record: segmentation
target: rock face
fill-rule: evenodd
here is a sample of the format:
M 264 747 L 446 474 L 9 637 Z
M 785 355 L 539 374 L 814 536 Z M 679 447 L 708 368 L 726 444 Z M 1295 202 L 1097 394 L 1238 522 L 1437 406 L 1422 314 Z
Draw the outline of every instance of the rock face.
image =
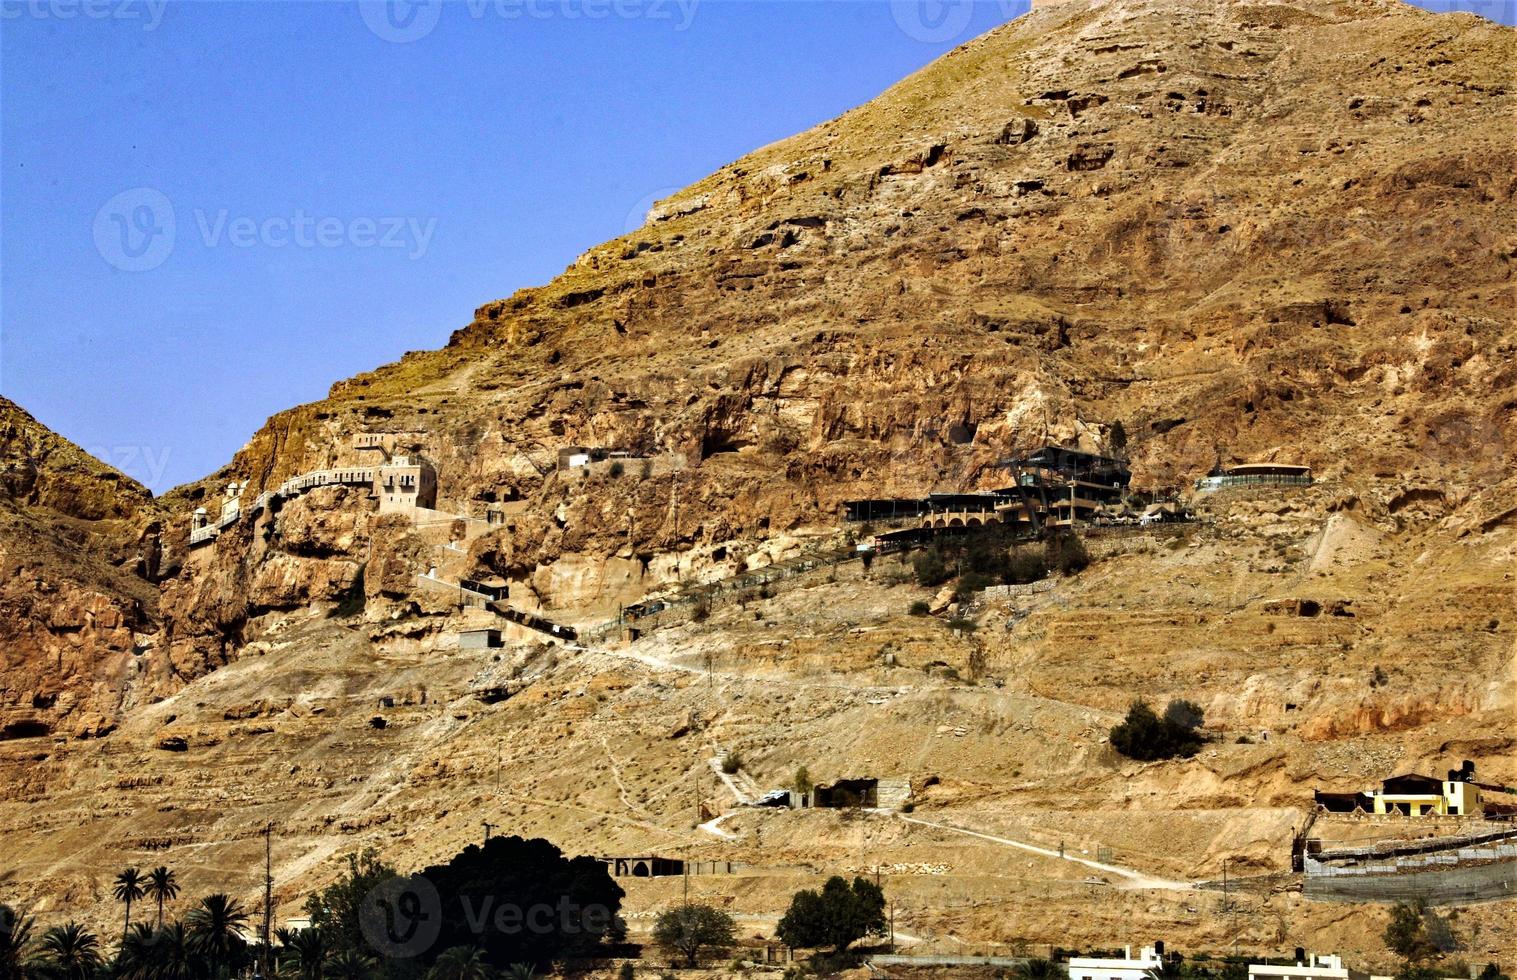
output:
M 1055 439 L 1099 447 L 1117 421 L 1129 436 L 1139 485 L 1178 488 L 1216 463 L 1279 457 L 1368 493 L 1431 486 L 1440 510 L 1509 479 L 1514 439 L 1513 227 L 1512 32 L 1468 15 L 1437 16 L 1391 0 L 1273 4 L 1077 0 L 1039 9 L 953 52 L 857 110 L 744 158 L 655 207 L 643 229 L 589 251 L 552 284 L 482 306 L 449 345 L 334 386 L 329 400 L 275 416 L 224 472 L 261 490 L 294 473 L 347 460 L 353 433 L 396 431 L 435 461 L 448 509 L 480 517 L 489 500 L 524 500 L 512 526 L 474 544 L 479 568 L 533 583 L 550 607 L 593 604 L 583 563 L 653 561 L 676 551 L 699 563 L 718 549 L 830 522 L 840 499 L 992 483 L 991 463 L 1012 450 Z M 577 483 L 549 474 L 558 446 L 609 445 L 686 458 L 682 472 Z M 364 547 L 364 531 L 348 529 L 314 548 L 301 562 L 330 561 Z M 256 605 L 245 584 L 224 580 L 217 589 Z M 317 593 L 343 587 L 343 577 L 321 571 Z M 201 487 L 172 498 L 187 514 Z
M 946 774 L 935 801 L 990 821 L 991 805 L 1071 807 L 1054 832 L 1102 846 L 1078 808 L 1109 809 L 1102 832 L 1118 838 L 1152 797 L 1190 810 L 1293 806 L 1317 780 L 1368 783 L 1393 766 L 1438 767 L 1448 752 L 1476 757 L 1509 783 L 1516 663 L 1512 638 L 1517 426 L 1515 33 L 1467 14 L 1435 15 L 1392 0 L 1069 0 L 1048 4 L 952 52 L 862 107 L 741 159 L 654 207 L 642 229 L 589 251 L 550 284 L 483 305 L 447 345 L 334 385 L 327 400 L 275 415 L 219 473 L 155 501 L 6 405 L 3 423 L 4 716 L 17 742 L 0 775 L 22 797 L 88 807 L 91 793 L 129 789 L 152 827 L 109 824 L 94 858 L 215 843 L 220 867 L 248 864 L 258 824 L 206 808 L 272 800 L 304 850 L 288 859 L 305 886 L 337 833 L 380 844 L 416 826 L 408 842 L 436 859 L 473 833 L 502 738 L 518 756 L 512 819 L 549 834 L 573 811 L 585 846 L 664 846 L 606 820 L 688 837 L 687 814 L 665 788 L 688 775 L 684 735 L 748 740 L 780 786 L 797 765 L 903 765 Z M 996 460 L 1046 441 L 1109 449 L 1119 422 L 1139 487 L 1182 490 L 1217 463 L 1269 459 L 1310 464 L 1320 485 L 1293 499 L 1249 495 L 1209 504 L 1206 534 L 1194 541 L 1100 554 L 1097 570 L 1049 600 L 1001 610 L 990 638 L 950 635 L 906 611 L 905 587 L 874 582 L 740 611 L 626 657 L 638 680 L 531 648 L 451 657 L 443 637 L 475 621 L 416 578 L 504 577 L 515 606 L 586 624 L 663 585 L 769 563 L 836 533 L 841 500 L 997 485 Z M 438 506 L 415 522 L 379 516 L 372 493 L 358 486 L 319 487 L 190 550 L 189 514 L 244 480 L 243 506 L 293 475 L 376 460 L 353 440 L 386 432 L 390 453 L 424 455 L 437 468 Z M 1137 691 L 1195 699 L 1227 730 L 1275 734 L 1267 744 L 1236 742 L 1181 770 L 1120 766 L 1101 735 Z M 1175 875 L 1213 874 L 1238 839 L 1196 817 L 1193 837 L 1134 839 Z M 34 752 L 32 738 L 108 732 L 126 759 L 160 783 L 101 783 L 87 745 Z M 1273 868 L 1292 815 L 1275 812 L 1244 827 L 1253 866 Z M 882 729 L 873 695 L 836 695 L 861 682 L 910 687 L 909 712 Z M 573 445 L 630 449 L 638 459 L 561 472 L 557 450 Z M 689 675 L 746 687 L 742 711 L 698 701 Z M 55 847 L 56 829 L 0 809 L 0 825 Z M 787 861 L 823 860 L 804 834 L 778 829 Z M 990 940 L 1012 939 L 988 919 L 941 925 Z M 1012 697 L 951 680 L 990 670 Z M 1176 935 L 1185 901 L 1146 920 Z M 638 747 L 640 770 L 620 768 L 621 738 Z M 1137 912 L 1116 905 L 1096 942 Z M 218 775 L 230 752 L 250 768 Z
M 160 529 L 149 494 L 144 488 L 49 431 L 8 400 L 0 399 L 0 668 L 0 740 L 55 733 L 83 736 L 101 735 L 116 726 L 126 691 L 146 666 L 139 648 L 154 633 L 158 591 L 152 580 L 160 574 Z

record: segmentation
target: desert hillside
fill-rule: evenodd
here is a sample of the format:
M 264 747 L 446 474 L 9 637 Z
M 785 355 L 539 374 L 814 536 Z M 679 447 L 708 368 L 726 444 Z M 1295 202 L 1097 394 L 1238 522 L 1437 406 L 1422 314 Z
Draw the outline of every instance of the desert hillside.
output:
M 790 891 L 835 870 L 882 867 L 910 940 L 928 948 L 1135 943 L 1161 935 L 1190 948 L 1327 949 L 1376 958 L 1383 907 L 1306 901 L 1290 872 L 1292 835 L 1306 823 L 1313 789 L 1359 789 L 1400 772 L 1439 773 L 1467 758 L 1494 784 L 1517 785 L 1517 94 L 1517 33 L 1468 14 L 1435 15 L 1393 0 L 1072 0 L 1036 10 L 961 47 L 854 111 L 739 160 L 657 205 L 637 232 L 589 250 L 552 283 L 482 305 L 447 345 L 334 385 L 328 399 L 276 415 L 217 473 L 156 500 L 6 404 L 0 534 L 7 658 L 0 695 L 0 826 L 10 854 L 0 885 L 37 907 L 114 917 L 106 880 L 122 864 L 179 866 L 188 893 L 257 890 L 263 825 L 274 822 L 281 916 L 336 872 L 338 856 L 370 845 L 408 869 L 446 857 L 490 823 L 586 854 L 664 854 L 736 864 L 694 885 L 766 936 Z M 1086 569 L 954 605 L 892 557 L 820 568 L 634 637 L 602 626 L 645 597 L 853 546 L 842 501 L 998 487 L 1004 457 L 1048 443 L 1128 455 L 1135 489 L 1177 496 L 1199 519 L 1179 527 L 1090 533 Z M 1203 705 L 1211 741 L 1194 760 L 1139 763 L 1118 756 L 1106 734 L 1135 696 Z M 910 781 L 909 814 L 773 810 L 742 806 L 803 766 L 819 780 L 869 775 Z M 436 499 L 414 514 L 391 514 L 354 472 L 420 457 L 435 469 Z M 1315 485 L 1194 495 L 1192 481 L 1218 465 L 1262 460 L 1310 465 Z M 463 603 L 462 580 L 508 586 L 511 608 L 580 630 L 578 642 L 560 643 Z M 1511 901 L 1473 905 L 1464 917 L 1474 956 L 1517 955 Z M 656 879 L 628 886 L 633 927 L 678 893 Z M 1217 914 L 1223 867 L 1249 880 L 1246 914 Z M 623 449 L 629 457 L 565 469 L 568 447 Z M 504 647 L 468 649 L 461 630 L 502 627 Z M 191 543 L 192 512 L 203 506 L 219 533 Z M 733 750 L 745 761 L 735 777 L 713 763 Z

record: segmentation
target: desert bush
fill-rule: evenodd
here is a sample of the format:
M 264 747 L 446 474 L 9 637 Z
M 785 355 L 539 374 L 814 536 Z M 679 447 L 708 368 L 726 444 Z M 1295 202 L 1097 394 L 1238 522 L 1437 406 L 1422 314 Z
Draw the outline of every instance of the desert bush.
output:
M 723 755 L 720 761 L 720 765 L 721 771 L 725 774 L 731 775 L 736 773 L 743 767 L 743 760 L 740 754 L 736 750 L 732 750 Z
M 908 613 L 913 616 L 925 616 L 929 614 L 930 610 L 929 603 L 923 600 L 914 600 L 908 608 Z
M 1180 757 L 1188 758 L 1194 756 L 1204 742 L 1204 738 L 1198 731 L 1201 721 L 1199 708 L 1188 702 L 1172 702 L 1161 719 L 1144 700 L 1137 700 L 1131 705 L 1124 721 L 1113 727 L 1110 732 L 1111 745 L 1122 755 L 1140 761 L 1154 761 Z M 1195 725 L 1189 724 L 1192 709 L 1195 714 Z M 1171 717 L 1171 709 L 1176 709 L 1176 718 Z M 1187 708 L 1175 708 L 1186 704 Z

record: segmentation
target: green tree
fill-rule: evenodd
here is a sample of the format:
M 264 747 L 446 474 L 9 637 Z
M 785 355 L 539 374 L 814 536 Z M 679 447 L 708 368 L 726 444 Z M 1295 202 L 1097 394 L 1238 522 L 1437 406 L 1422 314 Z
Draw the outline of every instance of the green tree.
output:
M 1169 724 L 1174 725 L 1189 731 L 1194 731 L 1200 729 L 1204 723 L 1204 710 L 1196 703 L 1183 699 L 1177 699 L 1170 702 L 1166 707 L 1164 715 L 1164 721 Z
M 151 929 L 144 923 L 136 924 L 124 943 L 117 961 L 117 974 L 126 980 L 204 980 L 208 972 L 205 960 L 194 952 L 187 931 L 182 923 L 174 922 L 161 929 Z
M 814 783 L 806 766 L 802 765 L 797 767 L 793 776 L 792 782 L 792 786 L 795 791 L 800 794 L 809 794 L 814 788 Z
M 238 967 L 245 954 L 246 945 L 242 937 L 242 928 L 249 917 L 236 900 L 225 894 L 217 893 L 205 897 L 186 917 L 191 949 L 205 960 L 212 980 L 229 974 Z
M 940 550 L 935 546 L 925 550 L 913 558 L 913 568 L 917 583 L 924 587 L 932 587 L 940 585 L 952 576 Z
M 1113 748 L 1126 757 L 1141 761 L 1151 761 L 1194 756 L 1204 742 L 1204 738 L 1197 729 L 1201 720 L 1199 707 L 1187 702 L 1172 702 L 1164 718 L 1160 718 L 1146 702 L 1141 699 L 1133 702 L 1123 722 L 1113 727 L 1110 732 L 1110 740 Z M 1190 714 L 1193 710 L 1196 727 L 1191 727 Z M 1178 721 L 1171 717 L 1171 713 L 1185 720 Z M 1175 708 L 1181 704 L 1188 706 L 1184 708 Z
M 476 946 L 454 946 L 440 954 L 426 975 L 426 980 L 491 980 L 494 974 L 485 957 L 483 950 Z
M 1488 962 L 1479 975 L 1478 980 L 1509 980 L 1509 978 L 1500 968 L 1495 962 Z
M 158 971 L 158 937 L 156 931 L 146 923 L 137 923 L 129 929 L 119 949 L 113 971 L 114 975 L 121 980 L 154 980 Z
M 146 893 L 146 880 L 136 867 L 128 867 L 118 874 L 115 880 L 113 892 L 114 897 L 125 904 L 125 917 L 122 936 L 124 941 L 130 928 L 130 917 L 132 903 L 142 898 Z
M 831 948 L 835 954 L 842 952 L 855 941 L 867 935 L 880 933 L 885 929 L 884 896 L 878 885 L 857 876 L 850 885 L 843 877 L 833 876 L 827 880 L 820 891 L 804 890 L 795 894 L 788 909 L 777 928 L 778 937 L 792 948 Z
M 1382 936 L 1387 948 L 1403 960 L 1403 975 L 1422 967 L 1439 955 L 1440 951 L 1429 935 L 1426 904 L 1420 900 L 1414 903 L 1399 902 L 1391 909 L 1391 918 Z
M 1122 422 L 1118 420 L 1113 423 L 1108 433 L 1108 445 L 1111 452 L 1115 455 L 1120 457 L 1128 442 L 1128 437 Z
M 505 980 L 533 980 L 537 975 L 536 967 L 529 963 L 516 963 L 507 967 L 504 974 Z
M 175 872 L 162 865 L 150 871 L 147 877 L 146 894 L 157 901 L 157 928 L 162 931 L 164 923 L 164 904 L 178 897 L 180 891 Z
M 427 867 L 419 874 L 435 888 L 443 911 L 436 949 L 478 943 L 484 950 L 487 961 L 499 969 L 518 962 L 543 967 L 558 961 L 590 955 L 613 931 L 624 893 L 601 861 L 587 856 L 568 858 L 548 840 L 496 835 L 482 845 L 471 845 L 444 864 Z M 487 900 L 496 908 L 521 910 L 526 927 L 511 931 L 497 928 L 487 929 L 482 934 L 471 928 L 464 910 L 482 908 Z M 532 912 L 543 907 L 562 911 L 545 919 Z
M 10 905 L 0 903 L 0 976 L 25 980 L 29 975 L 27 967 L 27 952 L 35 922 L 31 917 L 17 911 Z
M 394 868 L 382 862 L 374 849 L 366 849 L 360 853 L 348 855 L 346 872 L 320 893 L 311 895 L 304 906 L 313 928 L 320 930 L 329 953 L 350 952 L 363 956 L 368 954 L 369 946 L 363 935 L 360 919 L 361 905 L 364 898 L 384 883 L 399 876 Z
M 322 930 L 315 928 L 304 928 L 290 931 L 281 930 L 277 937 L 280 945 L 279 962 L 282 970 L 293 973 L 303 980 L 323 980 L 323 968 L 327 950 Z
M 735 923 L 728 914 L 712 906 L 694 903 L 688 903 L 666 910 L 658 917 L 653 932 L 654 943 L 673 954 L 683 957 L 687 966 L 695 967 L 702 951 L 718 956 L 731 948 L 734 942 Z
M 59 980 L 91 980 L 101 970 L 103 963 L 98 938 L 79 923 L 71 921 L 62 926 L 54 926 L 44 932 L 39 943 L 40 957 L 45 972 Z

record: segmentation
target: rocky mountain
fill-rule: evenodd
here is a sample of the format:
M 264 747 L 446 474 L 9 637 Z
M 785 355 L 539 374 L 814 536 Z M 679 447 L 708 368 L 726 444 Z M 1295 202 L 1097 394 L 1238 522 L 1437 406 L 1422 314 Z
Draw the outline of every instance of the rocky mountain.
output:
M 926 934 L 1051 941 L 1088 900 L 1080 869 L 1002 867 L 993 845 L 904 823 L 881 828 L 739 816 L 719 834 L 691 830 L 691 796 L 719 805 L 704 755 L 740 744 L 766 788 L 801 764 L 834 777 L 907 765 L 941 818 L 1051 845 L 1068 837 L 1174 879 L 1217 875 L 1224 858 L 1277 874 L 1311 787 L 1467 757 L 1513 782 L 1517 517 L 1517 176 L 1517 33 L 1468 14 L 1436 15 L 1393 0 L 1072 0 L 1043 7 L 966 44 L 855 111 L 751 154 L 658 204 L 638 231 L 589 250 L 553 282 L 483 305 L 447 345 L 334 385 L 328 399 L 275 415 L 218 474 L 154 500 L 8 409 L 6 435 L 7 716 L 21 719 L 2 769 L 23 798 L 82 814 L 107 793 L 88 830 L 6 803 L 0 826 L 36 846 L 25 888 L 87 901 L 111 862 L 182 859 L 239 879 L 264 819 L 287 827 L 283 902 L 332 871 L 324 859 L 367 841 L 435 859 L 494 817 L 592 849 L 668 849 L 747 862 L 741 910 L 771 915 L 800 868 L 831 869 L 875 844 L 903 864 L 953 865 L 960 911 L 929 911 L 934 876 L 904 875 Z M 1125 441 L 1137 487 L 1183 493 L 1215 464 L 1264 459 L 1310 464 L 1319 480 L 1309 492 L 1197 502 L 1208 521 L 1178 543 L 1101 546 L 1093 567 L 1042 597 L 992 604 L 969 636 L 905 614 L 916 587 L 882 576 L 826 582 L 637 641 L 551 654 L 522 633 L 508 654 L 454 650 L 452 636 L 478 618 L 416 577 L 506 579 L 514 606 L 585 628 L 659 589 L 722 576 L 842 541 L 842 500 L 995 486 L 999 458 L 1049 442 L 1106 450 Z M 382 516 L 361 487 L 321 485 L 190 550 L 190 514 L 241 482 L 243 507 L 298 475 L 374 461 L 354 440 L 368 433 L 436 466 L 436 513 L 414 522 Z M 1167 767 L 1126 764 L 1104 744 L 1104 730 L 1136 694 L 1197 699 L 1225 738 L 1196 761 Z M 1350 947 L 1374 937 L 1375 910 L 1341 912 L 1270 894 L 1244 939 L 1262 946 L 1319 931 Z M 1215 942 L 1227 926 L 1187 911 L 1199 899 L 1123 892 L 1078 939 L 1099 943 L 1132 921 Z M 634 462 L 561 472 L 557 452 L 572 445 L 630 450 Z M 1517 948 L 1494 914 L 1484 942 Z M 70 598 L 38 603 L 40 575 Z M 1309 606 L 1353 614 L 1279 617 Z M 61 655 L 57 677 L 27 679 Z
M 56 730 L 85 738 L 112 730 L 137 672 L 133 654 L 138 643 L 156 630 L 161 524 L 157 521 L 151 496 L 145 488 L 54 434 L 13 403 L 0 398 L 0 649 L 5 650 L 0 672 L 0 732 L 7 738 L 48 734 Z

